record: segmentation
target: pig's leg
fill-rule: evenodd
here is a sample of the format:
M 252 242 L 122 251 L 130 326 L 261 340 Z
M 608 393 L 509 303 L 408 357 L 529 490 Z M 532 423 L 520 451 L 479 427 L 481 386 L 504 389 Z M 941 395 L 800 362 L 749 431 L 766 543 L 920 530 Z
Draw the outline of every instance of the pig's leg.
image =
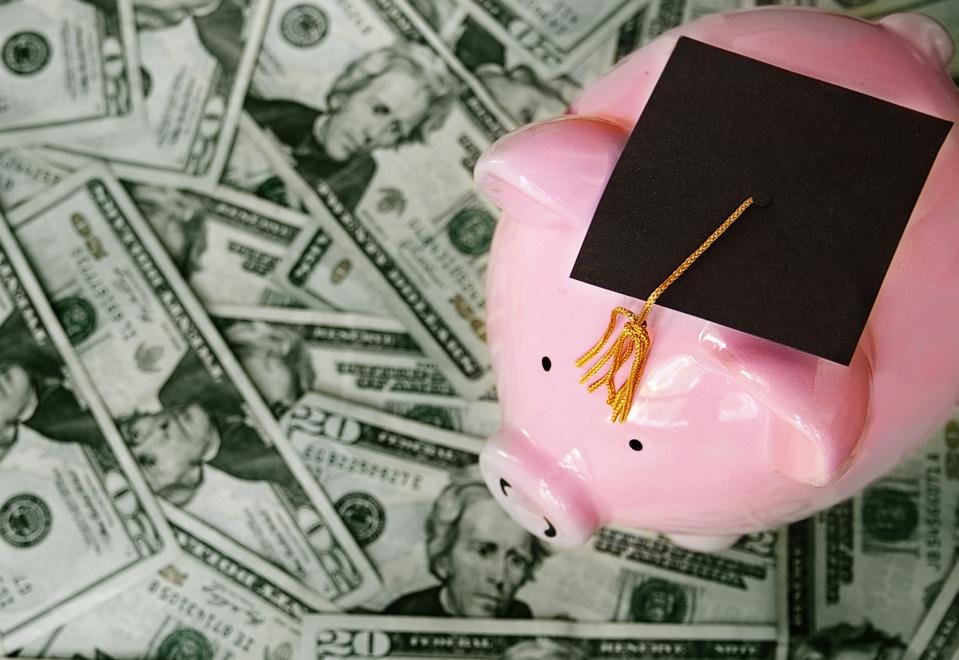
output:
M 870 358 L 873 353 L 871 333 L 867 326 L 850 366 L 839 365 L 790 348 L 708 323 L 699 337 L 704 350 L 700 355 L 704 367 L 725 374 L 763 405 L 772 413 L 774 423 L 763 439 L 764 455 L 770 468 L 801 483 L 816 487 L 824 487 L 838 480 L 851 464 L 858 452 L 869 417 L 872 372 Z

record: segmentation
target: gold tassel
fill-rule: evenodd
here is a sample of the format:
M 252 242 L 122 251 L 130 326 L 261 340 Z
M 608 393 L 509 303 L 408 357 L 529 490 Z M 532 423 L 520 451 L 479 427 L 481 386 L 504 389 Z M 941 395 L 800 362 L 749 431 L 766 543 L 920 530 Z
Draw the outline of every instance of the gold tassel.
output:
M 626 316 L 626 322 L 618 338 L 603 355 L 580 380 L 581 385 L 595 376 L 608 361 L 613 360 L 606 374 L 588 385 L 588 391 L 592 392 L 605 383 L 607 390 L 607 402 L 613 409 L 612 422 L 623 422 L 628 414 L 636 385 L 641 377 L 648 353 L 650 341 L 645 320 L 641 320 L 629 310 L 623 307 L 618 307 L 613 310 L 607 330 L 602 339 L 576 362 L 576 366 L 581 368 L 596 356 L 612 335 L 620 315 Z M 620 368 L 629 358 L 634 350 L 636 354 L 629 376 L 623 385 L 617 389 L 614 378 Z
M 650 294 L 639 316 L 624 307 L 617 307 L 612 311 L 607 329 L 600 341 L 576 361 L 576 367 L 581 368 L 596 357 L 614 333 L 620 314 L 627 319 L 618 337 L 604 354 L 581 378 L 580 383 L 584 384 L 596 375 L 606 364 L 610 363 L 606 374 L 589 384 L 586 389 L 592 393 L 605 383 L 607 390 L 607 402 L 612 408 L 612 422 L 626 422 L 634 396 L 645 367 L 651 342 L 647 327 L 647 317 L 650 310 L 662 293 L 737 219 L 754 202 L 753 197 L 749 197 L 658 287 Z M 635 356 L 627 378 L 618 388 L 615 382 L 615 375 L 635 351 Z

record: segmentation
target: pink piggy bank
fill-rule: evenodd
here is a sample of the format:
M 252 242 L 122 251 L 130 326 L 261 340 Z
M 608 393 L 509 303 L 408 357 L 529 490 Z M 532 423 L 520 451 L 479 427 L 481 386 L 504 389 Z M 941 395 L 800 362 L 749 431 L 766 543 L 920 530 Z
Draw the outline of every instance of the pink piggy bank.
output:
M 655 333 L 645 372 L 625 423 L 613 423 L 604 396 L 585 392 L 575 362 L 600 336 L 613 308 L 622 306 L 638 313 L 644 301 L 571 279 L 569 275 L 605 185 L 680 35 L 952 122 L 959 118 L 959 94 L 946 70 L 954 50 L 950 37 L 937 22 L 917 14 L 894 14 L 875 23 L 811 9 L 764 8 L 709 16 L 668 32 L 624 61 L 580 96 L 567 116 L 526 127 L 498 141 L 481 158 L 474 172 L 479 187 L 505 211 L 494 238 L 488 284 L 488 332 L 505 426 L 485 444 L 480 463 L 490 491 L 511 516 L 536 536 L 564 547 L 584 543 L 599 526 L 612 523 L 662 532 L 682 547 L 709 552 L 727 547 L 743 534 L 783 526 L 850 497 L 928 439 L 956 406 L 959 384 L 959 138 L 953 126 L 937 156 L 890 265 L 849 367 L 659 306 L 650 317 L 650 334 Z M 850 164 L 850 176 L 869 176 L 869 163 Z

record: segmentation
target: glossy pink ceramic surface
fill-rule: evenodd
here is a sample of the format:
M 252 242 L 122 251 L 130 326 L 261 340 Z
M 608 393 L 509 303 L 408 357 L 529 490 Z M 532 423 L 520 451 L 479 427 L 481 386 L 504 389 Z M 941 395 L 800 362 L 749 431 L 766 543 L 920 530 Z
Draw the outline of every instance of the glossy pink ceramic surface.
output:
M 845 499 L 885 472 L 928 437 L 953 409 L 959 390 L 959 138 L 954 127 L 937 158 L 890 267 L 851 366 L 844 367 L 665 308 L 654 306 L 648 326 L 653 341 L 645 374 L 626 423 L 612 424 L 603 392 L 588 394 L 573 362 L 602 336 L 612 309 L 621 304 L 639 313 L 643 302 L 568 278 L 598 200 L 627 138 L 680 35 L 952 121 L 959 119 L 959 93 L 945 70 L 954 48 L 948 34 L 930 18 L 902 13 L 875 23 L 810 9 L 766 8 L 709 16 L 668 33 L 638 51 L 583 93 L 566 117 L 525 128 L 495 143 L 475 169 L 478 184 L 504 211 L 494 241 L 488 291 L 488 327 L 505 426 L 485 447 L 480 462 L 491 491 L 514 518 L 537 535 L 562 546 L 582 543 L 600 524 L 615 523 L 667 533 L 678 543 L 697 549 L 722 548 L 744 533 L 781 526 Z M 869 177 L 869 163 L 849 163 L 849 177 Z M 633 438 L 643 445 L 639 452 L 629 446 Z

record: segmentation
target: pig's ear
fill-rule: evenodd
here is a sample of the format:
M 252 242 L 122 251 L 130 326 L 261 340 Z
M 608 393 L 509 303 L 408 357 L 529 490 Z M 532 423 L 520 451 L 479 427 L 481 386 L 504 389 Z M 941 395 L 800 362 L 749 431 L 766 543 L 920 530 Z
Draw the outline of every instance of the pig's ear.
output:
M 583 116 L 566 116 L 525 127 L 500 139 L 485 152 L 475 166 L 474 177 L 481 190 L 511 217 L 527 222 L 535 222 L 556 225 L 589 223 L 605 187 L 629 136 L 627 128 L 603 119 Z
M 954 56 L 955 48 L 953 41 L 948 31 L 934 19 L 923 14 L 908 12 L 888 15 L 878 21 L 879 25 L 893 32 L 906 39 L 914 48 L 935 65 L 943 67 L 947 66 Z
M 871 371 L 868 355 L 872 355 L 868 329 L 848 368 L 784 346 L 711 325 L 701 336 L 709 354 L 707 360 L 738 383 L 774 416 L 762 450 L 770 468 L 799 482 L 816 487 L 828 486 L 842 476 L 856 456 L 869 415 Z

